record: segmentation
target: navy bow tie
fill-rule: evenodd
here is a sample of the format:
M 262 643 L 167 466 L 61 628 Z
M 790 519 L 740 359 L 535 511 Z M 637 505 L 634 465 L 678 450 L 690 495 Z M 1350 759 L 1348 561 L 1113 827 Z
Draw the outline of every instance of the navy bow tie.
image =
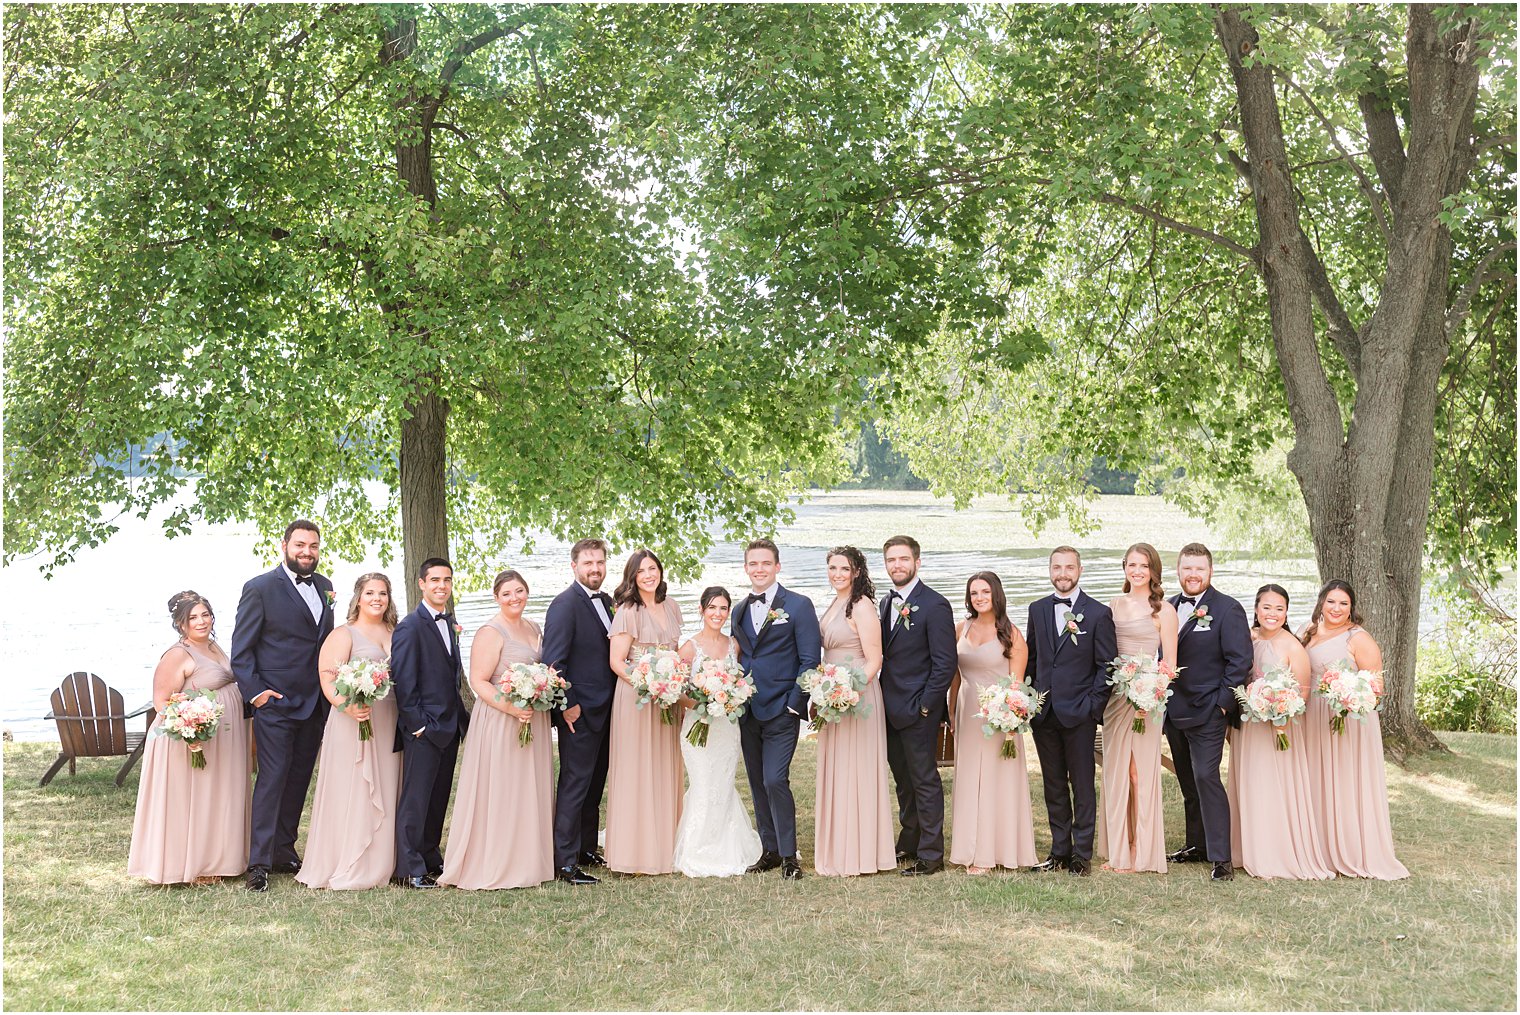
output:
M 310 584 L 314 585 L 314 575 L 309 574 L 305 575 L 295 574 L 294 579 L 296 584 Z
M 1054 597 L 1054 603 L 1061 604 L 1071 607 L 1073 603 L 1073 600 L 1069 598 L 1058 597 Z
M 434 621 L 442 620 L 447 622 L 452 626 L 454 622 L 454 616 L 450 613 L 440 613 L 432 617 Z

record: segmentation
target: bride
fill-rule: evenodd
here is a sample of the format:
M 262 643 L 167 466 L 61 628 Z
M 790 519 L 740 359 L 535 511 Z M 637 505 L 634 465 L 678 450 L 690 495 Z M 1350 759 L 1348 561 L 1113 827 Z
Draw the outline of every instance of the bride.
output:
M 682 699 L 688 709 L 682 726 L 681 753 L 689 781 L 677 833 L 673 868 L 690 877 L 722 877 L 740 875 L 762 855 L 761 843 L 736 789 L 735 776 L 740 753 L 740 733 L 737 723 L 725 717 L 711 718 L 706 746 L 695 747 L 684 738 L 696 719 L 691 699 Z M 721 630 L 730 614 L 731 600 L 726 588 L 710 587 L 700 597 L 702 629 L 679 649 L 681 658 L 696 668 L 705 658 L 726 659 L 737 668 L 737 642 Z

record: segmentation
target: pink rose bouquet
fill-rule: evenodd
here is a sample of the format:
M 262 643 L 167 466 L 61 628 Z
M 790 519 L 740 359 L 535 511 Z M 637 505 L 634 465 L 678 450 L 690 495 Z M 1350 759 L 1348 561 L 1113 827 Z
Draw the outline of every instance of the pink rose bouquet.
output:
M 694 710 L 695 719 L 686 736 L 687 741 L 694 747 L 706 747 L 710 723 L 713 718 L 725 718 L 735 722 L 744 714 L 748 702 L 755 692 L 755 684 L 740 668 L 735 658 L 731 655 L 724 659 L 704 658 L 701 664 L 692 670 L 687 681 L 686 694 L 696 702 Z
M 1001 734 L 1004 738 L 1000 753 L 1002 758 L 1017 758 L 1017 735 L 1027 729 L 1042 707 L 1049 692 L 1037 692 L 1027 677 L 1019 684 L 1008 678 L 983 688 L 978 693 L 979 709 L 977 715 L 985 721 L 982 730 L 985 736 L 991 737 Z
M 1111 672 L 1108 683 L 1120 690 L 1138 713 L 1132 724 L 1133 732 L 1143 734 L 1146 728 L 1146 719 L 1154 712 L 1159 720 L 1167 702 L 1175 692 L 1171 687 L 1177 676 L 1177 670 L 1151 656 L 1139 655 L 1121 655 L 1111 662 Z
M 507 700 L 515 707 L 537 711 L 549 711 L 556 708 L 564 708 L 567 703 L 566 689 L 571 685 L 553 669 L 544 663 L 514 663 L 504 675 L 496 696 L 496 701 Z M 518 742 L 521 748 L 533 742 L 532 722 L 519 720 Z
M 675 652 L 667 649 L 652 649 L 633 659 L 629 666 L 628 677 L 639 696 L 638 708 L 652 702 L 660 707 L 662 725 L 673 725 L 675 720 L 674 706 L 679 702 L 685 691 L 689 667 Z
M 1343 659 L 1325 668 L 1316 690 L 1329 703 L 1332 714 L 1330 725 L 1333 734 L 1344 734 L 1345 718 L 1349 714 L 1363 721 L 1380 707 L 1383 690 L 1383 678 L 1380 672 L 1357 669 L 1351 659 Z
M 800 674 L 797 683 L 808 694 L 810 705 L 817 709 L 809 725 L 814 731 L 821 730 L 825 724 L 836 723 L 851 714 L 865 715 L 870 707 L 862 704 L 862 692 L 866 685 L 864 674 L 844 664 L 825 662 Z
M 205 769 L 207 762 L 198 745 L 212 739 L 218 730 L 224 707 L 212 690 L 200 690 L 191 693 L 179 692 L 170 695 L 157 734 L 184 741 L 190 748 L 190 764 L 193 769 Z
M 1277 728 L 1276 749 L 1283 752 L 1291 747 L 1285 727 L 1291 719 L 1304 713 L 1306 704 L 1290 666 L 1285 663 L 1269 669 L 1242 688 L 1231 689 L 1242 706 L 1243 718 L 1249 721 L 1270 723 Z
M 334 685 L 335 693 L 344 698 L 346 705 L 370 706 L 390 693 L 392 686 L 388 663 L 359 658 L 350 660 L 337 668 Z M 364 741 L 372 740 L 373 732 L 370 720 L 366 719 L 359 722 L 359 740 Z

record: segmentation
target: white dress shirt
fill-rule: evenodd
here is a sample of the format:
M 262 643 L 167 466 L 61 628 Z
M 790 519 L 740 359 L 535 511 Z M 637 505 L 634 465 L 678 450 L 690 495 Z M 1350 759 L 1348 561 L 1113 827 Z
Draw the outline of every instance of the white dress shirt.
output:
M 894 629 L 901 619 L 899 611 L 901 607 L 893 597 L 900 597 L 904 603 L 920 583 L 916 575 L 907 585 L 900 588 L 895 588 L 889 597 L 891 619 L 889 623 L 889 630 Z
M 452 633 L 450 629 L 450 625 L 444 613 L 433 613 L 435 630 L 437 630 L 442 639 L 446 653 L 453 655 Z M 429 607 L 430 613 L 433 608 Z
M 314 580 L 309 582 L 298 582 L 296 575 L 287 564 L 282 564 L 283 569 L 294 586 L 298 594 L 306 603 L 311 612 L 314 623 L 320 626 L 323 607 L 320 594 L 316 588 Z
M 758 633 L 763 625 L 766 615 L 773 606 L 775 600 L 778 583 L 773 582 L 763 590 L 757 589 L 752 589 L 752 594 L 764 596 L 762 600 L 751 603 L 749 607 L 751 623 L 754 631 Z
M 611 620 L 602 601 L 597 593 L 577 580 L 577 584 L 590 600 L 605 629 L 610 631 Z
M 1067 614 L 1071 612 L 1082 593 L 1079 584 L 1068 593 L 1063 594 L 1058 591 L 1054 591 L 1054 595 L 1061 598 L 1070 598 L 1072 605 L 1070 607 L 1063 603 L 1057 602 L 1053 604 L 1054 609 L 1053 613 L 1058 639 L 1066 621 Z

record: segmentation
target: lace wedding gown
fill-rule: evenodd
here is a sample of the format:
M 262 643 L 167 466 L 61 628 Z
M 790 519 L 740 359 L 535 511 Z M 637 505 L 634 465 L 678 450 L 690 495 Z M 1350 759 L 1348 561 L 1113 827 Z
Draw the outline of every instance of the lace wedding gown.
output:
M 711 718 L 706 746 L 694 747 L 684 738 L 697 718 L 694 710 L 687 710 L 683 721 L 680 748 L 689 783 L 686 790 L 675 844 L 674 869 L 688 877 L 723 877 L 743 874 L 748 866 L 758 860 L 762 851 L 761 843 L 736 788 L 735 777 L 741 751 L 739 725 L 726 718 Z M 704 655 L 698 646 L 693 666 L 700 666 Z

